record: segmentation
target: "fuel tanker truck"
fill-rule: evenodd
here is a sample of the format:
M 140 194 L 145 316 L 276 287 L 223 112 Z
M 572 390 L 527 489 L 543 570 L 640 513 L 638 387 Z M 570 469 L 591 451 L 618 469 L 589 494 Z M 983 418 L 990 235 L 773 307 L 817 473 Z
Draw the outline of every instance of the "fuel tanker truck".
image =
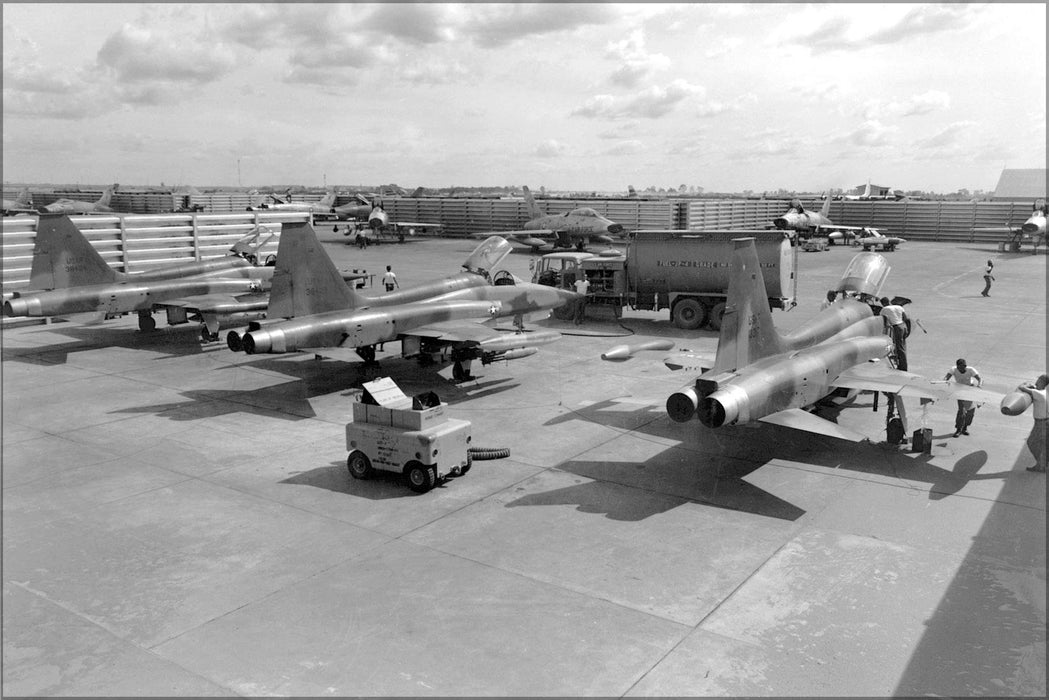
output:
M 563 252 L 543 255 L 534 266 L 532 282 L 575 291 L 575 282 L 584 274 L 589 283 L 586 303 L 612 307 L 618 318 L 624 308 L 656 311 L 669 308 L 672 324 L 683 329 L 698 329 L 706 325 L 718 331 L 724 309 L 735 238 L 754 237 L 770 308 L 788 309 L 796 304 L 797 276 L 797 244 L 790 231 L 724 231 L 643 230 L 634 232 L 625 252 L 610 250 L 599 253 Z M 573 311 L 570 305 L 554 311 L 555 315 L 566 319 Z

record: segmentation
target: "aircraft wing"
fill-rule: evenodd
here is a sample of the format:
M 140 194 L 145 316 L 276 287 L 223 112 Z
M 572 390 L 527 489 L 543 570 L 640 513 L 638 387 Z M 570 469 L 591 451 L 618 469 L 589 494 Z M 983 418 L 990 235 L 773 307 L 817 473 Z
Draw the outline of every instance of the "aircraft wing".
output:
M 154 308 L 165 308 L 172 307 L 183 308 L 189 311 L 203 314 L 208 313 L 232 313 L 256 308 L 261 306 L 264 310 L 268 302 L 268 294 L 251 293 L 239 295 L 216 293 L 190 296 L 172 299 L 167 299 L 153 304 Z
M 855 442 L 859 442 L 870 439 L 868 437 L 808 412 L 799 408 L 793 408 L 770 414 L 760 418 L 760 421 L 767 423 Z
M 716 355 L 708 353 L 685 351 L 680 352 L 666 356 L 663 360 L 664 365 L 672 371 L 676 371 L 681 370 L 706 372 L 714 366 Z
M 398 227 L 421 228 L 438 228 L 442 227 L 442 224 L 434 222 L 416 222 L 394 221 L 390 221 L 389 225 Z
M 939 381 L 931 381 L 919 375 L 890 368 L 872 363 L 868 363 L 847 369 L 841 373 L 830 383 L 832 387 L 864 391 L 873 391 L 896 394 L 906 397 L 932 399 L 930 400 L 949 399 L 966 400 L 984 403 L 1000 401 L 1004 395 L 977 387 Z
M 1010 226 L 992 227 L 980 227 L 974 228 L 971 230 L 975 232 L 996 233 L 1014 233 L 1021 230 L 1021 226 L 1018 225 L 1014 227 Z
M 411 330 L 401 334 L 402 337 L 418 337 L 450 345 L 478 346 L 482 349 L 491 351 L 533 346 L 547 343 L 560 338 L 560 333 L 549 331 L 501 332 L 481 322 L 463 321 L 447 321 L 428 324 Z
M 861 231 L 872 227 L 866 226 L 853 226 L 832 224 L 834 225 L 824 225 L 819 227 L 820 231 L 828 231 L 832 232 L 836 231 L 849 232 Z M 879 228 L 879 231 L 884 229 Z

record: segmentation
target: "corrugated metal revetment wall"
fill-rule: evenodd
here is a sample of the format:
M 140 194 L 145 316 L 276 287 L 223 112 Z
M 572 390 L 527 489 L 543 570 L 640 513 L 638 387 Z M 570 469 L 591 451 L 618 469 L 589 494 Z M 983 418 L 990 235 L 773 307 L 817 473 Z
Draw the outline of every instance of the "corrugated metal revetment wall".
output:
M 227 254 L 234 243 L 257 230 L 265 243 L 259 253 L 263 256 L 276 253 L 282 222 L 305 221 L 306 215 L 299 213 L 256 213 L 239 214 L 190 214 L 98 216 L 78 216 L 70 218 L 113 268 L 127 272 L 139 272 L 181 262 L 219 257 Z M 20 216 L 3 218 L 2 251 L 2 292 L 6 294 L 28 287 L 37 218 Z

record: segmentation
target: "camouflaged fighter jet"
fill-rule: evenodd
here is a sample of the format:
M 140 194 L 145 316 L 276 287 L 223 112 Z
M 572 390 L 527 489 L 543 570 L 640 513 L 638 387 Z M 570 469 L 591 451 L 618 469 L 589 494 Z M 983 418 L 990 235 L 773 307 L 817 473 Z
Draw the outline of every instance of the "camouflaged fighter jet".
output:
M 869 438 L 803 410 L 839 390 L 848 392 L 871 391 L 928 399 L 953 398 L 984 402 L 1000 400 L 1003 395 L 960 384 L 934 383 L 917 375 L 887 367 L 892 342 L 883 330 L 883 321 L 868 304 L 846 295 L 789 334 L 779 334 L 774 327 L 753 238 L 736 239 L 731 273 L 716 357 L 712 367 L 666 400 L 667 414 L 676 422 L 687 422 L 696 417 L 707 428 L 761 421 L 858 442 Z M 885 259 L 877 253 L 859 253 L 869 259 Z M 870 268 L 883 278 L 887 271 Z
M 44 206 L 40 209 L 41 213 L 65 214 L 69 215 L 80 214 L 90 214 L 109 213 L 113 211 L 110 205 L 113 194 L 119 185 L 115 184 L 104 190 L 99 200 L 92 202 L 62 198 Z
M 536 250 L 550 244 L 555 248 L 575 248 L 582 251 L 593 241 L 610 245 L 614 242 L 610 235 L 621 236 L 624 232 L 623 226 L 600 215 L 592 208 L 581 207 L 562 214 L 546 214 L 541 210 L 526 185 L 523 189 L 529 214 L 532 218 L 524 224 L 524 231 L 489 232 L 473 234 L 474 238 L 487 237 L 493 235 L 500 236 L 532 248 Z
M 488 319 L 544 312 L 576 299 L 576 294 L 519 281 L 506 271 L 490 274 L 511 248 L 507 242 L 494 236 L 480 245 L 463 266 L 468 270 L 450 278 L 377 297 L 366 296 L 345 286 L 309 224 L 286 224 L 280 242 L 267 317 L 286 320 L 251 324 L 243 335 L 232 330 L 227 336 L 229 349 L 250 354 L 307 351 L 331 355 L 350 350 L 367 363 L 375 363 L 376 345 L 400 339 L 403 357 L 416 357 L 425 362 L 447 359 L 454 361 L 453 377 L 458 380 L 470 377 L 470 363 L 477 358 L 484 364 L 528 356 L 536 352 L 536 346 L 557 340 L 559 333 L 530 331 L 502 332 L 468 319 Z
M 273 274 L 273 267 L 256 267 L 242 257 L 231 255 L 203 261 L 188 262 L 135 274 L 118 272 L 109 266 L 90 242 L 65 214 L 41 214 L 37 227 L 29 288 L 40 291 L 17 292 L 4 305 L 4 316 L 55 317 L 96 322 L 106 318 L 134 311 L 139 314 L 139 328 L 144 331 L 154 330 L 156 324 L 151 315 L 159 305 L 183 303 L 207 309 L 209 304 L 237 302 L 244 295 L 258 294 L 265 288 Z

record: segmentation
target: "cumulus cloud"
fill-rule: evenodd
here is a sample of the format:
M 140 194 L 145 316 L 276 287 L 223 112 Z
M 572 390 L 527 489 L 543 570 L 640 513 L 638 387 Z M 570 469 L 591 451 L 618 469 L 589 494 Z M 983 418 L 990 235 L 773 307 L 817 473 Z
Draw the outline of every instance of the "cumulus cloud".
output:
M 872 46 L 896 44 L 917 37 L 924 37 L 940 33 L 961 30 L 971 25 L 981 11 L 980 7 L 967 4 L 943 4 L 914 7 L 889 25 L 871 26 L 869 22 L 855 22 L 842 16 L 828 18 L 814 29 L 794 36 L 790 42 L 809 47 L 814 52 L 840 50 L 858 50 Z
M 931 90 L 924 93 L 902 100 L 892 100 L 886 103 L 876 100 L 868 101 L 864 107 L 864 116 L 869 119 L 899 117 L 919 116 L 939 110 L 947 110 L 950 106 L 950 97 L 945 91 Z
M 656 119 L 669 113 L 679 104 L 691 97 L 703 98 L 706 90 L 701 86 L 691 84 L 684 80 L 677 79 L 665 87 L 651 86 L 631 96 L 620 97 L 604 94 L 591 97 L 571 114 L 592 118 L 610 119 L 631 118 L 639 118 Z
M 201 84 L 217 80 L 234 67 L 235 59 L 232 50 L 221 42 L 216 43 L 209 37 L 183 32 L 171 34 L 126 23 L 122 28 L 108 38 L 97 53 L 97 63 L 113 72 L 115 79 L 122 82 L 160 81 L 164 82 Z
M 845 141 L 853 145 L 863 147 L 879 147 L 891 145 L 895 142 L 896 135 L 899 130 L 897 126 L 885 125 L 876 120 L 867 120 L 854 130 L 846 135 Z
M 618 142 L 612 145 L 601 152 L 602 155 L 629 155 L 641 153 L 645 150 L 644 144 L 639 139 L 629 139 Z
M 618 42 L 610 42 L 606 48 L 606 55 L 615 60 L 619 61 L 620 65 L 614 70 L 610 79 L 613 84 L 629 88 L 635 87 L 654 71 L 666 69 L 671 65 L 670 59 L 662 54 L 653 54 L 646 51 L 644 31 L 636 29 L 625 39 Z
M 963 145 L 964 141 L 976 123 L 971 121 L 959 121 L 948 125 L 932 136 L 916 140 L 913 145 L 916 150 L 943 152 L 956 150 Z
M 562 155 L 566 150 L 566 146 L 555 139 L 549 139 L 538 144 L 533 154 L 542 158 L 552 158 Z
M 463 37 L 484 48 L 495 48 L 505 46 L 520 40 L 547 34 L 572 31 L 589 26 L 611 24 L 617 19 L 619 12 L 614 5 L 582 3 L 549 4 L 545 3 L 523 4 L 499 4 L 470 5 L 470 11 L 461 24 Z

